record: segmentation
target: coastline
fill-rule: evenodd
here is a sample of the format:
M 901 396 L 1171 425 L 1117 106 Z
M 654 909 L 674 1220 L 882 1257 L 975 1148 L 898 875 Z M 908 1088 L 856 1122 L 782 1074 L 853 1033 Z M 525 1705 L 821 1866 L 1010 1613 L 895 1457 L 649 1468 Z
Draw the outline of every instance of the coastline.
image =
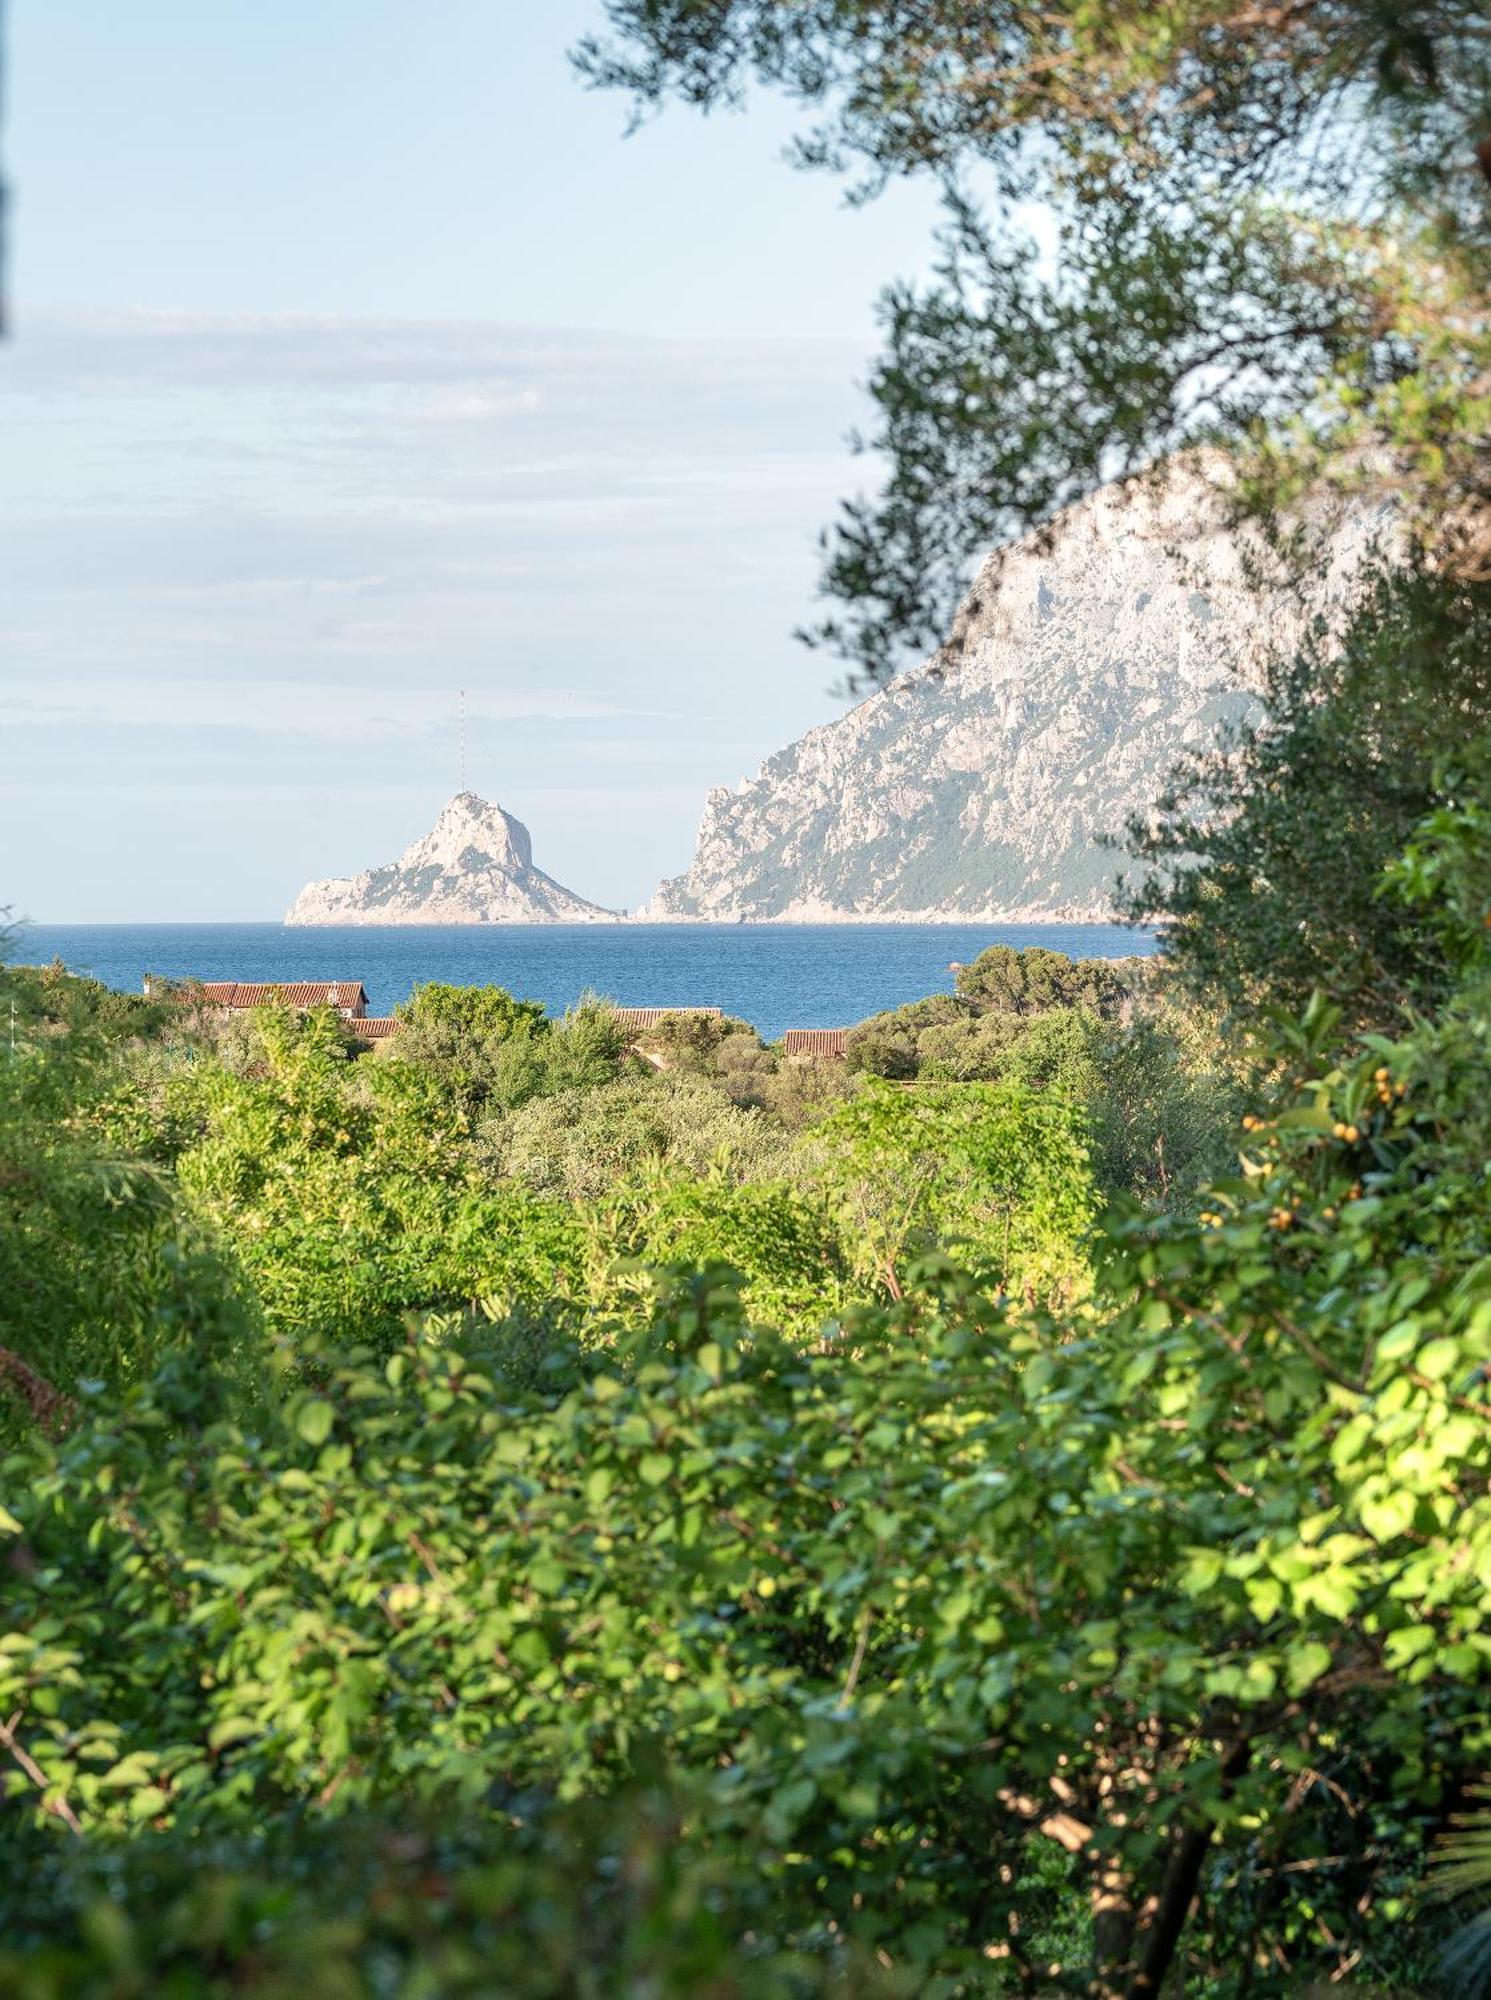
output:
M 927 928 L 979 925 L 1093 925 L 1126 927 L 1108 906 L 1095 905 L 1038 906 L 960 910 L 850 912 L 795 906 L 777 916 L 659 913 L 649 909 L 599 918 L 545 918 L 497 919 L 434 917 L 391 917 L 386 914 L 360 914 L 322 920 L 284 918 L 279 927 L 294 930 L 332 930 L 366 928 L 413 930 L 461 929 L 476 932 L 564 929 L 666 928 L 773 929 L 906 927 Z

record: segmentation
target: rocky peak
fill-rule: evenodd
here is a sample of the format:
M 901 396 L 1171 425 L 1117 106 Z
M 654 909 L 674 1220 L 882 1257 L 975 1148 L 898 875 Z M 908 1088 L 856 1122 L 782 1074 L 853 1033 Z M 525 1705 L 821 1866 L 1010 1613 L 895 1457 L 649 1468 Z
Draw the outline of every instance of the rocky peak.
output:
M 525 825 L 495 803 L 467 790 L 453 797 L 442 810 L 431 832 L 405 852 L 404 863 L 468 870 L 484 865 L 518 874 L 533 867 L 531 835 Z
M 603 922 L 616 920 L 615 914 L 579 897 L 533 865 L 531 836 L 525 825 L 498 805 L 465 790 L 445 805 L 430 832 L 407 848 L 398 860 L 351 877 L 311 883 L 299 895 L 285 918 L 289 925 L 441 924 Z

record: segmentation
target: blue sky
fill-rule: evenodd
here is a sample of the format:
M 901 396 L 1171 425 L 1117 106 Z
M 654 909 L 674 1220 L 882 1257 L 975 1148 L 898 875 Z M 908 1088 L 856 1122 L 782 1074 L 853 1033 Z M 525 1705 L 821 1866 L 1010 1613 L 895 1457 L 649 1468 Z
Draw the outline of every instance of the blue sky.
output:
M 473 783 L 530 823 L 540 863 L 587 896 L 627 907 L 686 864 L 703 796 L 839 708 L 833 664 L 794 645 L 789 631 L 812 610 L 816 531 L 869 469 L 847 455 L 879 283 L 926 263 L 931 198 L 905 187 L 861 210 L 780 159 L 791 121 L 772 101 L 708 120 L 678 109 L 626 139 L 626 105 L 585 91 L 565 61 L 572 40 L 601 17 L 598 0 L 130 0 L 11 0 L 7 167 L 13 191 L 12 340 L 0 350 L 0 699 L 7 777 L 0 795 L 0 902 L 43 921 L 276 917 L 303 880 L 385 860 L 425 828 L 455 781 L 455 689 L 470 690 Z

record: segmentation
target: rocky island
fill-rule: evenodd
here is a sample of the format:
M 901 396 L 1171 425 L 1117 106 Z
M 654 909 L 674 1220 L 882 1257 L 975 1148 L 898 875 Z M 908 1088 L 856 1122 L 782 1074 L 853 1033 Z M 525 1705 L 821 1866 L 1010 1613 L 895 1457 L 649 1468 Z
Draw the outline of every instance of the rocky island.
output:
M 287 926 L 605 923 L 620 921 L 618 915 L 580 897 L 534 866 L 529 829 L 497 805 L 466 790 L 449 801 L 430 832 L 408 848 L 398 860 L 351 877 L 309 883 L 285 915 Z

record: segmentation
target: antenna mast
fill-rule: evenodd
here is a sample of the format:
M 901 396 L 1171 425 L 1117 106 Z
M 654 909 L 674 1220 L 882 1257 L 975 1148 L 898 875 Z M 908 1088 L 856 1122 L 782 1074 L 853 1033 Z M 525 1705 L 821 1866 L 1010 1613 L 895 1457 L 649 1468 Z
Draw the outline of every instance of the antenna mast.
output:
M 460 792 L 464 795 L 468 788 L 467 777 L 468 764 L 467 748 L 466 692 L 463 687 L 459 692 L 459 746 Z

